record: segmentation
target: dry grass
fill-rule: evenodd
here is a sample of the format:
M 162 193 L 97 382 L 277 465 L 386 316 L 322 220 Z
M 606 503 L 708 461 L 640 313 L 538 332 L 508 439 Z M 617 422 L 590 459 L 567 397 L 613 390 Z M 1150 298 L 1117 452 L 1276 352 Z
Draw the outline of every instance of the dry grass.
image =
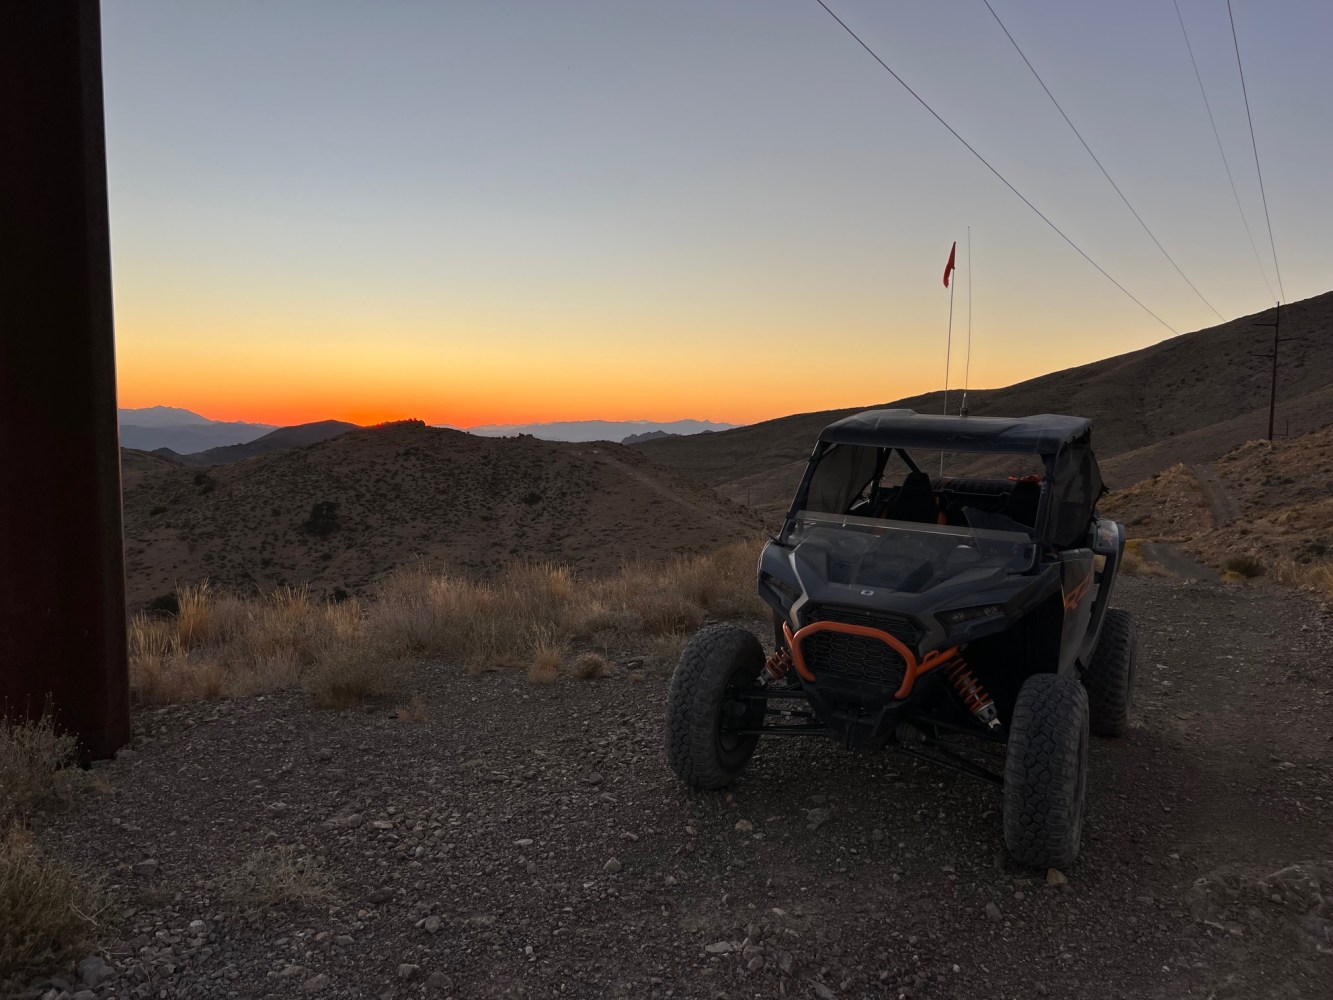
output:
M 550 638 L 540 638 L 534 648 L 532 661 L 528 666 L 527 675 L 530 682 L 541 685 L 553 684 L 558 678 L 560 669 L 564 661 L 564 654 L 560 647 Z
M 317 906 L 333 902 L 336 897 L 333 881 L 323 869 L 322 861 L 316 856 L 301 853 L 290 844 L 258 849 L 247 856 L 239 866 L 220 880 L 222 893 L 226 899 L 245 910 L 265 912 L 281 906 Z
M 73 766 L 76 746 L 73 737 L 58 733 L 47 715 L 34 722 L 20 725 L 0 718 L 0 976 L 39 961 L 53 961 L 72 955 L 85 945 L 97 928 L 97 918 L 104 906 L 99 884 L 84 882 L 67 864 L 41 855 L 24 825 L 36 808 L 63 799 L 73 783 L 82 779 L 82 772 Z
M 1333 600 L 1333 560 L 1324 559 L 1315 562 L 1303 563 L 1288 558 L 1275 560 L 1269 566 L 1273 578 L 1284 584 L 1311 591 L 1328 600 Z
M 0 717 L 0 831 L 8 829 L 12 824 L 24 820 L 40 804 L 63 797 L 73 772 L 70 768 L 74 761 L 76 746 L 73 736 L 57 732 L 50 717 L 45 715 L 34 722 L 22 724 Z
M 707 618 L 765 618 L 768 612 L 755 593 L 756 542 L 733 543 L 710 556 L 681 557 L 663 566 L 628 564 L 611 577 L 580 579 L 567 567 L 544 563 L 516 563 L 485 582 L 438 572 L 417 561 L 386 577 L 371 600 L 323 604 L 312 600 L 305 589 L 283 588 L 264 599 L 243 599 L 204 584 L 179 589 L 180 614 L 176 619 L 139 615 L 130 623 L 131 685 L 139 703 L 167 703 L 264 692 L 304 685 L 321 707 L 345 708 L 394 690 L 405 665 L 432 659 L 460 665 L 473 677 L 489 669 L 526 666 L 534 683 L 552 683 L 560 674 L 568 650 L 592 648 L 602 655 L 571 671 L 580 678 L 604 675 L 611 650 L 643 652 L 653 661 L 674 663 L 686 639 Z
M 98 929 L 98 919 L 105 906 L 99 884 L 85 882 L 68 864 L 40 854 L 31 835 L 16 823 L 0 831 L 0 977 L 38 962 L 50 964 L 74 956 L 87 947 Z
M 570 667 L 570 673 L 576 678 L 586 680 L 600 679 L 612 672 L 612 666 L 604 656 L 595 652 L 584 652 L 574 659 Z
M 1168 577 L 1173 575 L 1164 567 L 1158 563 L 1144 557 L 1140 550 L 1143 539 L 1127 539 L 1121 567 L 1125 573 L 1135 576 Z

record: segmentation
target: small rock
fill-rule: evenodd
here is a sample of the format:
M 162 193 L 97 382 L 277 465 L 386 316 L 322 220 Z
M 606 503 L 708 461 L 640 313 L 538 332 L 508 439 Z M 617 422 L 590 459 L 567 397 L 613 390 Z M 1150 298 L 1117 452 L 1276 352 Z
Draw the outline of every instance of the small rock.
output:
M 398 978 L 406 981 L 415 978 L 420 970 L 419 966 L 414 964 L 405 963 L 398 965 L 397 972 Z
M 729 941 L 723 940 L 706 945 L 704 949 L 706 953 L 716 955 L 729 954 L 735 950 L 734 945 Z
M 425 985 L 429 989 L 441 992 L 451 992 L 453 989 L 453 981 L 445 972 L 437 971 L 432 973 L 425 979 Z
M 604 872 L 612 874 L 621 872 L 623 868 L 622 862 L 613 857 L 604 864 Z
M 375 890 L 369 895 L 368 900 L 372 905 L 381 905 L 389 901 L 393 896 L 393 891 L 387 887 L 383 887 Z
M 79 963 L 77 969 L 80 979 L 85 986 L 96 989 L 102 981 L 115 976 L 115 972 L 100 956 L 89 956 Z
M 749 833 L 753 831 L 754 827 L 752 822 L 747 819 L 739 819 L 736 823 L 734 828 L 736 832 L 745 833 Z
M 514 845 L 520 847 L 526 847 L 530 846 L 535 842 L 530 838 L 522 838 L 514 841 Z
M 329 976 L 321 973 L 313 976 L 303 982 L 301 986 L 302 992 L 308 993 L 312 993 L 321 991 L 329 986 L 331 981 Z
M 988 902 L 984 908 L 984 912 L 987 918 L 993 922 L 1002 922 L 1003 916 L 997 905 L 993 902 Z
M 1046 881 L 1049 886 L 1059 886 L 1067 884 L 1067 878 L 1062 872 L 1054 868 L 1049 868 L 1046 877 Z
M 342 934 L 343 935 L 338 935 L 333 938 L 334 944 L 343 947 L 351 946 L 354 942 L 354 940 L 350 935 Z
M 425 918 L 422 923 L 423 929 L 432 934 L 436 933 L 441 929 L 442 922 L 439 916 L 432 915 Z
M 601 784 L 604 780 L 602 775 L 597 772 L 591 772 L 583 779 L 587 784 L 595 786 Z
M 807 822 L 810 829 L 815 829 L 827 822 L 830 817 L 830 811 L 826 808 L 814 808 L 807 811 Z
M 146 859 L 133 865 L 132 871 L 136 876 L 143 877 L 150 877 L 158 872 L 159 864 L 155 859 Z
M 793 972 L 794 958 L 791 952 L 787 951 L 781 951 L 778 957 L 778 964 L 780 971 L 784 974 L 789 975 Z
M 836 994 L 826 985 L 817 981 L 812 981 L 812 985 L 815 995 L 821 1000 L 834 1000 Z

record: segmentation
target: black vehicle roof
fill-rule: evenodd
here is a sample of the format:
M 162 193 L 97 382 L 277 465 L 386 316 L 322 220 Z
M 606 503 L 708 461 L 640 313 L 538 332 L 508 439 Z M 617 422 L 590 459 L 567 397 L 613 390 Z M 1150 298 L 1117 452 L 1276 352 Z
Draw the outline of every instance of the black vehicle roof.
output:
M 1055 454 L 1067 445 L 1089 434 L 1092 422 L 1086 418 L 1053 414 L 1043 414 L 1016 418 L 919 414 L 909 409 L 883 409 L 864 411 L 832 423 L 821 432 L 820 440 L 827 442 L 882 447 L 937 449 L 946 451 Z

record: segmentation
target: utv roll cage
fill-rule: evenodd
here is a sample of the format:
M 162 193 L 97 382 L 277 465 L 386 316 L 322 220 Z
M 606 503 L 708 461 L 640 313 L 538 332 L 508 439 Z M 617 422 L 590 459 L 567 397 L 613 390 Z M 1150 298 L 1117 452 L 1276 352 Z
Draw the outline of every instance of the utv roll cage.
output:
M 1027 527 L 1042 547 L 1069 548 L 1083 540 L 1096 503 L 1105 489 L 1091 446 L 1091 422 L 1085 418 L 1048 414 L 1019 418 L 938 416 L 903 409 L 865 411 L 832 423 L 821 433 L 785 521 L 784 536 L 798 511 L 811 509 L 843 514 L 858 494 L 868 491 L 869 506 L 890 504 L 893 498 L 882 495 L 884 477 L 891 454 L 895 453 L 911 473 L 902 488 L 910 489 L 913 482 L 929 485 L 929 478 L 907 450 L 989 454 L 1031 454 L 1041 459 L 1045 473 L 1034 482 L 1031 476 L 1015 480 L 1014 492 L 1035 492 L 1036 510 Z M 830 487 L 858 490 L 847 497 L 821 490 L 821 469 L 827 469 Z M 867 476 L 857 489 L 854 464 L 859 461 Z M 927 521 L 925 515 L 895 519 Z M 868 453 L 859 449 L 874 449 L 873 465 L 868 459 Z M 815 506 L 811 507 L 811 488 L 815 486 Z

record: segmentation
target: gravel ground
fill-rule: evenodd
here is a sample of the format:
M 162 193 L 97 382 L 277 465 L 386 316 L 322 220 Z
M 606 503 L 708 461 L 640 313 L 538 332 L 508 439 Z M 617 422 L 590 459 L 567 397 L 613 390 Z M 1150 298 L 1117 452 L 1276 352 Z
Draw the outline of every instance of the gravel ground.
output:
M 1275 589 L 1123 579 L 1118 603 L 1136 613 L 1141 633 L 1135 728 L 1123 739 L 1094 741 L 1083 855 L 1071 872 L 1021 870 L 1003 852 L 997 790 L 894 754 L 852 754 L 822 740 L 762 743 L 746 775 L 728 793 L 689 793 L 666 770 L 661 746 L 665 678 L 611 677 L 535 688 L 516 670 L 469 678 L 456 668 L 426 668 L 416 682 L 430 709 L 427 721 L 400 721 L 389 702 L 348 714 L 314 710 L 301 693 L 177 707 L 140 715 L 137 748 L 102 769 L 115 791 L 83 801 L 42 829 L 43 844 L 106 876 L 115 901 L 104 949 L 73 970 L 9 985 L 21 997 L 653 997 L 1228 998 L 1333 996 L 1333 765 L 1333 678 L 1327 658 L 1333 619 L 1311 599 Z M 305 889 L 309 900 L 263 907 L 234 893 L 265 862 L 273 869 L 250 889 Z

